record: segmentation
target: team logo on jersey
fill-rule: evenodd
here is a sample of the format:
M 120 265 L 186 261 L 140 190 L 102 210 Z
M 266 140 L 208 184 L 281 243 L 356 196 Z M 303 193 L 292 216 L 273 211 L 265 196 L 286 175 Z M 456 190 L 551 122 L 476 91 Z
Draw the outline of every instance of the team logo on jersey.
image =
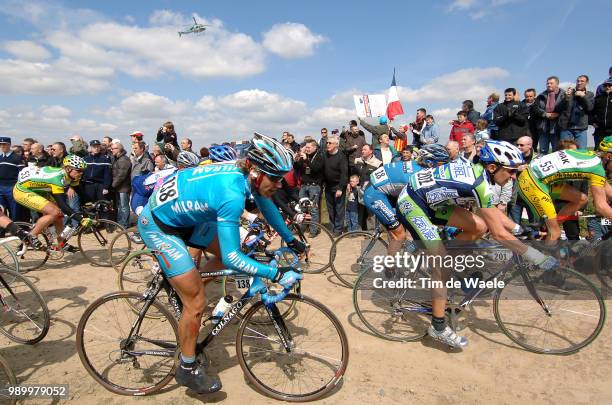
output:
M 411 220 L 412 224 L 419 230 L 424 240 L 435 240 L 440 239 L 436 229 L 422 216 L 418 216 L 416 217 L 412 217 Z
M 399 208 L 402 213 L 409 213 L 413 211 L 414 207 L 409 201 L 403 201 L 399 203 Z
M 396 219 L 395 213 L 390 210 L 382 201 L 378 200 L 372 204 L 373 209 L 375 210 L 383 215 L 387 220 L 391 221 Z
M 140 221 L 142 225 L 148 225 L 149 221 L 147 217 L 143 215 L 140 217 Z
M 425 194 L 427 202 L 430 204 L 434 205 L 439 203 L 445 201 L 457 198 L 459 198 L 459 195 L 456 189 L 449 189 L 445 187 L 440 188 L 429 191 Z

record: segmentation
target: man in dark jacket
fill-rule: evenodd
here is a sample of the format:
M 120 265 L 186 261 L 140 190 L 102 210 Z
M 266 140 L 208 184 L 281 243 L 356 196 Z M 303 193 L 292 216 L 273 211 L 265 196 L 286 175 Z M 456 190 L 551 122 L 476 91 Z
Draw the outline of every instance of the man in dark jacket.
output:
M 31 145 L 30 156 L 29 154 L 28 163 L 32 163 L 38 167 L 49 166 L 52 162 L 51 157 L 45 150 L 43 144 L 36 142 Z
M 516 97 L 516 89 L 512 88 L 507 88 L 504 93 L 505 100 L 495 108 L 493 115 L 493 120 L 498 128 L 497 136 L 491 139 L 505 141 L 515 144 L 516 140 L 527 133 L 527 116 L 526 112 Z
M 172 144 L 175 149 L 180 151 L 178 143 L 178 138 L 176 133 L 172 122 L 168 121 L 162 125 L 158 131 L 156 138 L 156 142 L 166 144 Z
M 590 79 L 585 75 L 580 75 L 576 80 L 576 85 L 575 89 L 570 87 L 566 90 L 565 95 L 567 102 L 567 107 L 559 117 L 559 126 L 561 130 L 560 139 L 575 140 L 579 149 L 587 149 L 587 133 L 589 122 L 589 115 L 594 106 L 594 94 L 586 89 Z
M 324 157 L 324 174 L 323 178 L 325 186 L 325 195 L 328 213 L 334 236 L 339 236 L 343 230 L 345 215 L 345 194 L 348 181 L 348 163 L 344 154 L 339 151 L 339 140 L 336 136 L 327 138 L 326 147 L 327 150 Z
M 117 222 L 121 225 L 127 228 L 129 224 L 129 196 L 131 189 L 131 169 L 132 165 L 130 159 L 127 155 L 125 149 L 121 143 L 116 142 L 111 145 L 111 150 L 115 159 L 112 165 L 112 187 L 115 192 L 115 207 L 117 207 Z
M 565 98 L 565 93 L 559 87 L 559 80 L 557 76 L 552 76 L 547 79 L 546 86 L 548 88 L 537 97 L 531 110 L 532 115 L 539 119 L 537 128 L 539 140 L 539 149 L 542 154 L 548 154 L 550 145 L 555 151 L 560 138 L 560 130 L 558 124 L 558 119 L 561 114 L 566 108 L 567 104 Z
M 101 144 L 99 140 L 92 140 L 90 143 L 91 153 L 83 159 L 87 162 L 87 167 L 83 175 L 82 180 L 83 185 L 82 190 L 85 202 L 94 202 L 108 198 L 107 195 L 109 192 L 112 182 L 112 165 L 110 159 L 105 155 L 101 153 Z
M 321 194 L 321 185 L 323 176 L 324 164 L 324 158 L 323 154 L 319 149 L 316 140 L 309 140 L 298 154 L 296 154 L 294 167 L 301 179 L 301 187 L 299 193 L 299 198 L 308 197 L 313 204 L 311 214 L 313 223 L 320 222 L 319 206 Z M 311 237 L 315 237 L 318 230 L 314 225 L 310 230 Z
M 6 210 L 8 209 L 11 220 L 15 221 L 19 219 L 17 214 L 18 206 L 13 197 L 13 188 L 16 184 L 19 171 L 25 167 L 25 163 L 23 161 L 21 156 L 11 151 L 11 138 L 3 136 L 0 139 L 0 203 Z
M 372 125 L 360 119 L 358 119 L 360 125 L 372 134 L 372 140 L 371 144 L 374 149 L 379 145 L 379 137 L 384 134 L 390 135 L 390 127 L 388 121 L 386 117 L 380 117 L 378 120 L 378 125 Z M 351 125 L 357 122 L 351 120 Z
M 51 145 L 51 161 L 50 166 L 57 167 L 62 167 L 64 158 L 68 155 L 66 151 L 66 145 L 62 142 L 57 142 Z
M 367 144 L 362 147 L 361 156 L 360 158 L 355 159 L 355 164 L 356 174 L 358 174 L 360 179 L 358 182 L 363 191 L 368 185 L 370 178 L 370 174 L 383 164 L 382 162 L 374 156 L 374 152 L 371 145 Z M 368 229 L 367 223 L 367 219 L 369 215 L 369 212 L 365 205 L 360 203 L 358 207 L 358 219 L 363 231 Z
M 462 109 L 466 114 L 466 116 L 467 120 L 471 122 L 474 127 L 480 117 L 480 112 L 476 111 L 474 108 L 474 104 L 472 100 L 465 100 L 462 104 Z
M 527 115 L 527 128 L 529 132 L 528 135 L 533 139 L 533 144 L 537 149 L 538 141 L 538 135 L 537 126 L 539 118 L 532 113 L 532 108 L 535 102 L 536 96 L 536 89 L 530 88 L 524 91 L 524 99 L 521 103 Z
M 344 135 L 345 142 L 344 147 L 344 153 L 346 154 L 348 162 L 349 176 L 355 174 L 356 174 L 355 167 L 355 159 L 361 155 L 361 151 L 362 147 L 366 144 L 365 138 L 365 134 L 359 129 L 357 125 L 354 125 L 348 130 L 343 131 Z
M 603 138 L 609 135 L 612 135 L 612 78 L 603 83 L 604 92 L 595 98 L 594 107 L 592 113 L 593 121 L 593 125 L 595 128 L 594 139 L 595 137 L 595 147 L 597 147 Z

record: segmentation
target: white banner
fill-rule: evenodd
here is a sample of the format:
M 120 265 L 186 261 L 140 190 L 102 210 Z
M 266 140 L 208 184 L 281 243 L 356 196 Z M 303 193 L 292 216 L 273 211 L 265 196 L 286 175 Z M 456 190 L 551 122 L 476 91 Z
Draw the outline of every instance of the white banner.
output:
M 377 117 L 386 115 L 387 105 L 385 95 L 379 94 L 375 94 L 373 95 L 354 95 L 354 100 L 357 116 L 361 118 L 368 117 Z

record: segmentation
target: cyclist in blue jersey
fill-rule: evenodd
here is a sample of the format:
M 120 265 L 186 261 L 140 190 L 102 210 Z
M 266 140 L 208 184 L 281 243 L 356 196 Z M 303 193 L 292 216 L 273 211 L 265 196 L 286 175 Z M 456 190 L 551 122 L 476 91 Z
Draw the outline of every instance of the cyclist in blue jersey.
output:
M 447 163 L 450 159 L 449 153 L 444 146 L 437 144 L 423 146 L 419 151 L 417 159 L 410 161 L 399 161 L 386 164 L 375 170 L 370 176 L 370 181 L 364 192 L 364 204 L 367 208 L 389 232 L 390 236 L 387 254 L 392 255 L 399 251 L 403 242 L 407 239 L 412 240 L 411 234 L 406 234 L 405 227 L 409 226 L 403 221 L 403 217 L 396 214 L 396 204 L 398 196 L 407 183 L 411 175 L 421 170 Z
M 267 278 L 288 288 L 303 276 L 290 269 L 278 269 L 256 261 L 246 256 L 240 249 L 239 220 L 244 210 L 246 198 L 252 194 L 257 205 L 266 220 L 279 234 L 291 249 L 302 255 L 307 247 L 294 237 L 270 198 L 280 186 L 281 179 L 293 166 L 293 155 L 281 143 L 269 137 L 256 133 L 250 144 L 246 159 L 234 162 L 211 164 L 181 171 L 167 178 L 162 185 L 150 198 L 138 221 L 138 227 L 146 246 L 160 251 L 160 266 L 183 302 L 183 312 L 179 322 L 180 364 L 175 377 L 178 384 L 188 387 L 199 393 L 209 393 L 217 391 L 222 387 L 219 379 L 206 375 L 204 365 L 196 365 L 195 348 L 206 299 L 200 276 L 186 246 L 199 248 L 213 255 L 204 268 L 205 272 L 228 268 L 239 270 L 255 276 Z
M 550 270 L 558 265 L 558 261 L 520 242 L 510 230 L 518 227 L 503 212 L 491 204 L 491 187 L 495 184 L 502 186 L 512 179 L 516 179 L 516 172 L 524 160 L 521 153 L 516 146 L 504 141 L 487 141 L 479 153 L 479 164 L 473 164 L 464 159 L 460 158 L 437 168 L 423 170 L 412 175 L 408 184 L 401 193 L 398 200 L 398 209 L 422 241 L 439 241 L 441 238 L 431 220 L 442 220 L 450 226 L 460 228 L 464 231 L 456 237 L 460 240 L 475 240 L 481 238 L 488 228 L 492 237 L 506 247 L 521 255 L 531 263 L 545 270 Z M 467 338 L 459 336 L 445 323 L 445 311 L 447 300 L 446 288 L 433 288 L 432 293 L 432 324 L 427 331 L 431 337 L 452 347 L 467 347 Z M 435 268 L 432 273 L 432 280 L 446 280 L 448 276 L 443 269 Z M 469 201 L 474 202 L 479 209 L 476 214 L 458 206 Z M 444 247 L 437 244 L 435 253 L 444 256 Z

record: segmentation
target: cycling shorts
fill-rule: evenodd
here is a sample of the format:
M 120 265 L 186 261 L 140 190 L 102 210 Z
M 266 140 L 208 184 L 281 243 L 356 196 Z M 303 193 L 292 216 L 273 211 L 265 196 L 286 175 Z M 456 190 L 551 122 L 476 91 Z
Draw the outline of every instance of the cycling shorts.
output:
M 29 209 L 33 210 L 37 212 L 42 212 L 43 208 L 49 203 L 52 198 L 46 198 L 40 194 L 18 185 L 15 185 L 13 189 L 13 196 L 16 202 L 21 205 Z
M 521 198 L 526 202 L 536 219 L 546 216 L 549 219 L 556 219 L 557 213 L 554 204 L 554 200 L 559 198 L 565 187 L 571 187 L 570 185 L 562 183 L 555 183 L 551 185 L 545 184 L 534 176 L 528 168 L 522 172 L 518 177 L 518 190 Z
M 390 230 L 394 230 L 400 226 L 400 222 L 398 218 L 397 211 L 394 203 L 390 200 L 389 196 L 369 184 L 364 191 L 364 203 L 368 210 L 377 218 L 380 223 Z
M 191 228 L 171 228 L 159 223 L 154 217 L 149 207 L 146 205 L 138 219 L 138 229 L 143 240 L 148 248 L 159 251 L 158 259 L 160 266 L 167 277 L 171 278 L 188 272 L 195 267 L 195 263 L 189 253 L 187 246 L 205 249 L 214 239 L 217 235 L 217 222 L 206 222 L 195 227 Z
M 445 224 L 453 213 L 454 206 L 441 207 L 435 210 L 430 207 L 424 199 L 409 186 L 403 189 L 398 198 L 397 206 L 401 216 L 410 226 L 418 236 L 419 240 L 426 241 L 434 241 L 441 240 L 436 224 Z

